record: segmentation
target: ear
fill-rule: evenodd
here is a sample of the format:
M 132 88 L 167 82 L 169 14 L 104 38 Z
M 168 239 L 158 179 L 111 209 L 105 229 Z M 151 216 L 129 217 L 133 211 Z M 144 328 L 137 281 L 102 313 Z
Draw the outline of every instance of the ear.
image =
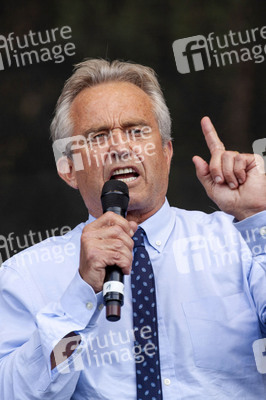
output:
M 78 189 L 78 185 L 77 182 L 75 169 L 72 160 L 65 156 L 62 157 L 57 160 L 57 167 L 58 175 L 70 186 L 75 189 Z
M 168 141 L 166 145 L 164 145 L 163 149 L 166 159 L 168 167 L 168 172 L 170 171 L 170 167 L 173 154 L 173 150 L 172 141 Z

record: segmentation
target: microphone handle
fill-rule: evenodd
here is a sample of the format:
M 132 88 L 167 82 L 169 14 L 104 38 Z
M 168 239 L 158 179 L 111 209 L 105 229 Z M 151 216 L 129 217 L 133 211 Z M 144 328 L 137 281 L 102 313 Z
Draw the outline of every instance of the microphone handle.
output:
M 106 317 L 108 321 L 118 321 L 121 316 L 121 307 L 124 303 L 124 276 L 122 272 L 120 267 L 116 265 L 106 266 L 106 272 L 103 289 L 103 293 L 104 303 L 106 306 Z M 104 212 L 111 211 L 125 218 L 127 212 L 120 207 L 113 206 L 109 206 Z

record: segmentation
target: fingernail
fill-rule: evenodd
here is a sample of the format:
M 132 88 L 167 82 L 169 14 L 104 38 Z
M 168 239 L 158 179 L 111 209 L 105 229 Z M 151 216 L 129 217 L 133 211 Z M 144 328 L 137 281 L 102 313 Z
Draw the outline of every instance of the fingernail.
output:
M 134 233 L 134 232 L 131 228 L 130 232 L 130 236 L 133 237 Z
M 218 183 L 222 181 L 222 178 L 220 176 L 216 176 L 215 179 L 215 183 Z
M 242 184 L 243 182 L 243 180 L 242 179 L 238 179 L 239 184 Z
M 236 188 L 236 185 L 234 183 L 230 182 L 229 185 L 230 188 L 232 189 Z

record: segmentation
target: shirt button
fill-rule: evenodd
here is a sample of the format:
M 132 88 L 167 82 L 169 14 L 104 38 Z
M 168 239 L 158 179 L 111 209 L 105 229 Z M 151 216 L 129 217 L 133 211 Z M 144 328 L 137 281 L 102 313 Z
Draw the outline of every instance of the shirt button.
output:
M 169 378 L 165 378 L 164 381 L 163 381 L 166 386 L 169 386 L 171 382 Z
M 260 231 L 260 235 L 262 236 L 266 236 L 266 226 L 265 226 L 261 228 Z
M 98 307 L 98 310 L 101 311 L 103 309 L 104 305 L 102 304 L 101 303 Z
M 159 240 L 158 240 L 155 242 L 157 246 L 160 246 L 161 245 L 161 241 Z
M 93 303 L 92 302 L 88 302 L 86 305 L 86 307 L 88 310 L 92 310 L 93 306 Z

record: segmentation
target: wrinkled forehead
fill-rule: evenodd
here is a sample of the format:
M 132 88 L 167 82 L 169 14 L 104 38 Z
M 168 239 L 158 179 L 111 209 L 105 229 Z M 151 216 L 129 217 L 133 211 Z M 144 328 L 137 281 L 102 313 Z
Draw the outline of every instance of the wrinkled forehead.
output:
M 151 99 L 142 89 L 131 83 L 125 82 L 108 82 L 84 89 L 76 96 L 72 103 L 70 110 L 70 115 L 73 122 L 80 127 L 90 124 L 103 124 L 111 126 L 109 127 L 119 126 L 126 121 L 137 119 L 142 119 L 147 125 L 156 124 Z

